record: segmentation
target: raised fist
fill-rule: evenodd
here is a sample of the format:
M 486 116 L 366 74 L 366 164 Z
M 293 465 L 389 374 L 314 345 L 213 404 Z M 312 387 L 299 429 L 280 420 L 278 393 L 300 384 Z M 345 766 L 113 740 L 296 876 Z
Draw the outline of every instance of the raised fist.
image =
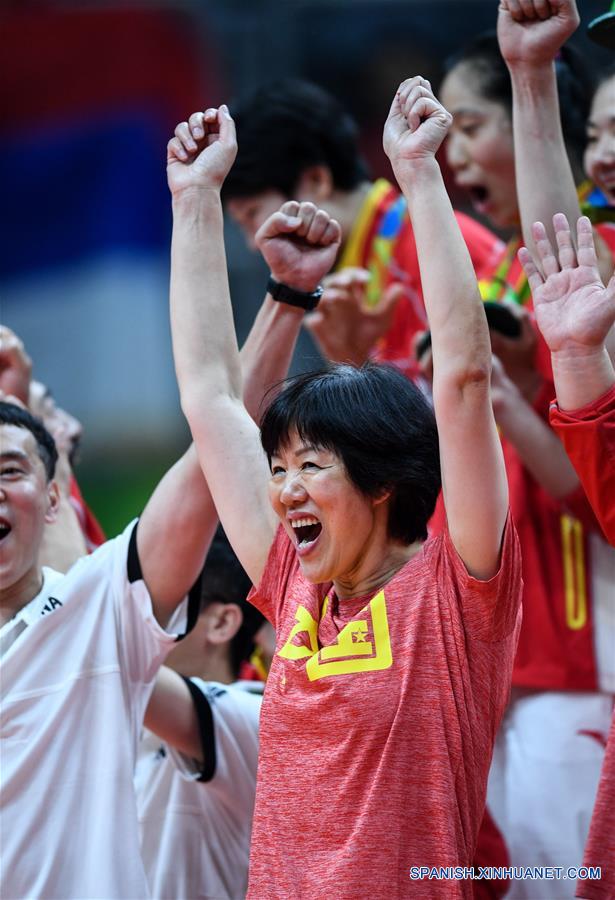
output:
M 533 65 L 551 63 L 559 50 L 575 31 L 580 21 L 575 0 L 501 0 L 498 13 L 497 33 L 501 53 L 507 64 L 511 65 L 527 63 Z
M 447 134 L 452 122 L 452 116 L 435 98 L 429 82 L 419 75 L 402 82 L 395 95 L 384 127 L 383 142 L 384 149 L 395 171 L 398 166 L 424 159 L 433 158 Z
M 341 243 L 341 229 L 337 221 L 331 218 L 328 213 L 309 202 L 288 201 L 265 221 L 255 235 L 255 243 L 269 266 L 274 279 L 300 291 L 313 292 L 334 265 Z
M 237 151 L 235 125 L 225 104 L 218 108 L 210 108 L 203 112 L 193 113 L 188 121 L 177 125 L 174 136 L 167 145 L 167 176 L 169 188 L 175 197 L 185 191 L 200 190 L 214 190 L 219 191 L 234 161 Z

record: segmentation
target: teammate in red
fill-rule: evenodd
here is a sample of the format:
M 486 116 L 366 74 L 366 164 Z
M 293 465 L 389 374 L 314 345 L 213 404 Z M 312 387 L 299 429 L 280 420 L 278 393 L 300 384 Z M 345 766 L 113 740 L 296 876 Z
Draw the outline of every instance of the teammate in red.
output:
M 311 201 L 338 219 L 342 230 L 342 248 L 318 309 L 306 317 L 305 324 L 317 340 L 324 355 L 332 361 L 360 364 L 370 357 L 395 363 L 407 376 L 416 378 L 419 372 L 413 348 L 414 336 L 427 328 L 416 246 L 405 198 L 384 178 L 372 182 L 358 152 L 356 125 L 334 97 L 316 85 L 293 79 L 284 79 L 259 88 L 233 111 L 236 122 L 239 147 L 237 160 L 224 185 L 223 194 L 226 209 L 242 229 L 249 242 L 268 214 L 289 199 Z M 475 269 L 478 275 L 491 270 L 503 245 L 492 233 L 465 214 L 455 213 Z
M 585 216 L 577 221 L 576 251 L 566 216 L 557 213 L 552 220 L 558 249 L 555 253 L 543 223 L 534 223 L 533 239 L 537 257 L 535 262 L 526 248 L 519 253 L 533 293 L 538 324 L 551 352 L 557 400 L 551 409 L 551 422 L 561 438 L 574 463 L 608 537 L 615 545 L 615 371 L 604 344 L 615 323 L 615 277 L 604 287 L 599 275 L 590 222 Z M 592 900 L 606 900 L 615 896 L 615 717 L 610 735 L 584 859 L 584 865 L 602 867 L 601 879 L 579 881 L 577 895 Z
M 486 323 L 470 260 L 434 157 L 451 121 L 422 78 L 414 78 L 399 86 L 385 128 L 384 143 L 411 214 L 433 343 L 435 417 L 419 390 L 393 368 L 341 366 L 293 379 L 266 410 L 260 435 L 242 406 L 223 245 L 220 187 L 235 155 L 234 126 L 226 107 L 205 112 L 205 135 L 194 116 L 169 144 L 168 175 L 174 207 L 171 295 L 173 341 L 181 398 L 224 529 L 256 587 L 252 598 L 277 628 L 278 639 L 261 718 L 261 748 L 249 890 L 250 897 L 376 897 L 471 897 L 471 881 L 413 881 L 411 866 L 471 864 L 483 809 L 489 758 L 498 722 L 505 705 L 519 622 L 520 557 L 508 509 L 507 482 L 490 400 L 490 348 Z M 307 305 L 336 255 L 339 232 L 325 213 L 316 212 L 297 241 L 279 241 L 271 289 Z M 439 487 L 441 465 L 449 529 L 421 546 Z
M 490 809 L 505 836 L 513 864 L 580 863 L 609 726 L 611 705 L 607 690 L 612 667 L 599 619 L 603 605 L 594 560 L 611 551 L 603 543 L 574 469 L 548 425 L 548 403 L 553 395 L 550 355 L 522 304 L 531 309 L 530 290 L 516 255 L 518 239 L 509 245 L 491 279 L 482 285 L 484 299 L 509 301 L 521 324 L 521 338 L 511 339 L 492 331 L 492 347 L 503 365 L 494 367 L 494 410 L 503 438 L 513 511 L 524 556 L 524 620 L 513 677 L 514 695 L 497 742 L 489 788 Z M 495 36 L 484 36 L 460 55 L 444 81 L 442 95 L 455 120 L 446 151 L 458 184 L 468 190 L 477 210 L 501 227 L 517 228 L 526 221 L 528 204 L 551 204 L 553 192 L 562 189 L 557 167 L 565 165 L 574 204 L 578 203 L 562 136 L 580 178 L 584 125 L 583 93 L 574 56 L 564 49 L 555 68 L 550 56 L 543 85 L 528 93 L 512 69 L 529 52 L 538 52 L 543 32 L 558 32 L 561 44 L 575 27 L 574 16 L 566 15 L 565 3 L 550 4 L 531 16 L 532 3 L 501 3 L 497 32 L 507 65 L 503 62 Z M 555 98 L 556 124 L 523 125 L 522 113 L 535 115 Z M 513 896 L 549 897 L 550 884 L 518 882 L 511 887 Z M 560 127 L 554 72 L 558 75 L 563 123 Z M 561 142 L 555 154 L 556 134 Z

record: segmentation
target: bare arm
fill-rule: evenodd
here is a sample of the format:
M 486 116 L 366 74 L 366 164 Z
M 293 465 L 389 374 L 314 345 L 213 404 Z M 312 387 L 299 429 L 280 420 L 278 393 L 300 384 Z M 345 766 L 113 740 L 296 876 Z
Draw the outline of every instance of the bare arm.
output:
M 164 741 L 184 755 L 197 761 L 202 767 L 204 763 L 197 713 L 188 687 L 182 677 L 170 668 L 164 666 L 159 671 L 144 719 L 145 726 Z
M 200 465 L 195 444 L 167 474 L 154 493 L 139 523 L 138 544 L 145 579 L 155 604 L 156 612 L 160 609 L 161 621 L 169 616 L 181 598 L 191 587 L 199 573 L 218 521 L 218 515 Z M 301 323 L 302 311 L 266 297 L 240 353 L 241 370 L 245 381 L 244 396 L 245 404 L 253 418 L 258 418 L 266 391 L 286 374 Z M 169 565 L 169 558 L 173 558 L 173 565 Z
M 175 363 L 183 408 L 191 428 L 200 461 L 225 530 L 244 568 L 255 583 L 259 582 L 276 526 L 267 496 L 268 466 L 260 445 L 259 433 L 243 402 L 240 366 L 231 310 L 223 239 L 220 188 L 236 154 L 235 127 L 226 107 L 192 115 L 189 123 L 181 123 L 168 147 L 168 179 L 173 198 L 174 219 L 171 268 L 171 317 Z M 288 204 L 265 223 L 256 238 L 276 278 L 300 290 L 312 290 L 330 266 L 339 246 L 339 227 L 309 204 Z M 282 314 L 269 297 L 262 315 L 274 319 Z
M 384 144 L 400 186 L 408 202 L 417 248 L 425 301 L 432 337 L 435 412 L 438 426 L 444 498 L 451 537 L 470 574 L 487 580 L 497 571 L 503 530 L 508 510 L 508 491 L 501 447 L 492 410 L 490 392 L 491 347 L 486 320 L 469 254 L 456 222 L 435 155 L 450 126 L 450 116 L 433 97 L 429 83 L 418 77 L 404 82 L 396 95 L 385 127 Z
M 498 18 L 498 34 L 500 49 L 510 71 L 513 96 L 513 124 L 516 184 L 524 242 L 532 249 L 531 226 L 537 219 L 546 223 L 550 238 L 555 238 L 550 223 L 555 212 L 563 212 L 570 221 L 575 221 L 581 214 L 575 183 L 562 132 L 555 68 L 555 55 L 578 27 L 579 15 L 574 0 L 526 0 L 522 7 L 519 0 L 501 0 Z M 606 282 L 614 269 L 611 254 L 601 238 L 597 236 L 601 275 Z
M 553 216 L 553 228 L 556 235 L 557 249 L 552 244 L 541 221 L 534 224 L 533 233 L 536 255 L 534 259 L 525 247 L 518 253 L 529 281 L 534 299 L 537 323 L 550 350 L 558 405 L 562 410 L 573 411 L 591 403 L 607 392 L 615 382 L 615 371 L 605 346 L 606 339 L 615 322 L 615 275 L 605 289 L 600 278 L 590 220 L 582 216 L 577 223 L 577 251 L 573 245 L 569 223 L 561 213 Z

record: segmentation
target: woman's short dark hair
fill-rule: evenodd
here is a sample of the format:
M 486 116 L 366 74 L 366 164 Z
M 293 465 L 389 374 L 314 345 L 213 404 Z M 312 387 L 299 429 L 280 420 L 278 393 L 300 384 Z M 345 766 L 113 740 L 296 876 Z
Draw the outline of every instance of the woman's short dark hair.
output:
M 0 424 L 16 426 L 30 431 L 36 441 L 38 454 L 44 465 L 48 481 L 52 480 L 55 474 L 55 469 L 58 457 L 55 441 L 40 420 L 32 415 L 29 411 L 15 404 L 0 400 Z
M 562 130 L 567 148 L 578 174 L 582 171 L 582 158 L 586 141 L 585 129 L 594 88 L 594 79 L 582 54 L 571 45 L 566 45 L 559 51 L 555 64 Z M 463 48 L 452 55 L 445 62 L 444 67 L 446 75 L 459 64 L 466 64 L 476 73 L 476 88 L 484 98 L 504 106 L 512 118 L 512 88 L 509 71 L 500 52 L 496 31 L 488 31 L 478 36 Z
M 292 195 L 302 173 L 313 165 L 325 165 L 330 169 L 335 187 L 341 190 L 351 190 L 369 177 L 358 147 L 358 129 L 355 122 L 335 97 L 316 84 L 293 78 L 284 78 L 263 85 L 231 108 L 237 129 L 238 153 L 234 164 L 224 183 L 223 199 L 252 196 L 273 188 L 288 197 Z
M 433 512 L 441 484 L 438 438 L 434 412 L 421 391 L 393 367 L 374 363 L 367 363 L 359 368 L 349 365 L 332 365 L 322 371 L 299 375 L 286 381 L 282 390 L 269 406 L 262 420 L 261 441 L 269 460 L 288 443 L 291 432 L 295 430 L 303 441 L 335 452 L 341 459 L 351 482 L 366 496 L 379 497 L 386 491 L 391 492 L 388 528 L 390 537 L 408 544 L 427 537 L 427 523 Z

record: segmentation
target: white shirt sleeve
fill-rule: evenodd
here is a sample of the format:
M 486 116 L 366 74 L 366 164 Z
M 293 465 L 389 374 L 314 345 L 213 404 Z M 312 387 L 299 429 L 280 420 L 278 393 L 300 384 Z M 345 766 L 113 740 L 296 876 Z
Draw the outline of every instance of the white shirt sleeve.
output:
M 239 687 L 192 678 L 188 681 L 199 720 L 203 750 L 203 765 L 168 746 L 170 757 L 181 775 L 186 779 L 203 782 L 204 788 L 214 790 L 230 799 L 245 796 L 254 796 L 258 755 L 258 733 L 260 709 L 263 695 Z

